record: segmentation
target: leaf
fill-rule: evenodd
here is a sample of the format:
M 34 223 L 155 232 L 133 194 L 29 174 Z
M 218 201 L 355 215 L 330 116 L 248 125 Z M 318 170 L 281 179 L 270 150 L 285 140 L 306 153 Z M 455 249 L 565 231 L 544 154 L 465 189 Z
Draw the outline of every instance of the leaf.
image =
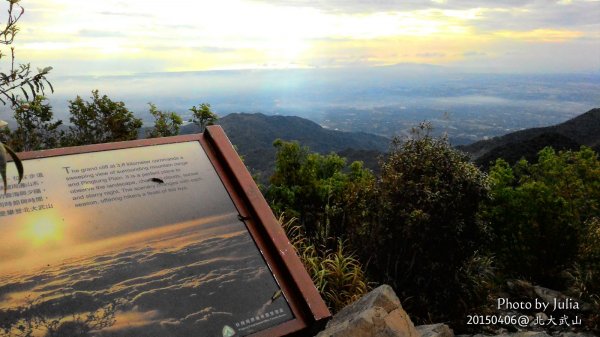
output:
M 29 100 L 29 96 L 26 91 L 22 86 L 21 88 L 20 88 L 25 96 L 25 97 L 27 101 Z
M 7 164 L 6 157 L 7 152 L 6 151 L 4 143 L 0 143 L 0 174 L 2 178 L 3 182 L 4 189 L 4 193 L 6 193 L 7 188 L 6 169 Z
M 24 175 L 24 170 L 23 165 L 20 159 L 14 151 L 9 147 L 5 145 L 4 146 L 4 147 L 9 154 L 10 154 L 17 169 L 19 177 L 19 184 L 22 180 Z

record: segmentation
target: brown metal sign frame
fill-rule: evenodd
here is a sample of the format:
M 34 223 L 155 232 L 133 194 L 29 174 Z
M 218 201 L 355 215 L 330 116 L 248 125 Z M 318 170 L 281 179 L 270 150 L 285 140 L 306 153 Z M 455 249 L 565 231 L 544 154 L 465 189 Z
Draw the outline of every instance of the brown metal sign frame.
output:
M 252 334 L 253 337 L 301 336 L 314 335 L 323 325 L 331 315 L 290 242 L 245 166 L 221 127 L 217 125 L 207 127 L 205 133 L 179 136 L 90 145 L 20 153 L 20 159 L 25 160 L 59 156 L 160 145 L 194 141 L 198 141 L 206 153 L 245 224 L 281 289 L 294 315 L 293 319 L 276 326 Z

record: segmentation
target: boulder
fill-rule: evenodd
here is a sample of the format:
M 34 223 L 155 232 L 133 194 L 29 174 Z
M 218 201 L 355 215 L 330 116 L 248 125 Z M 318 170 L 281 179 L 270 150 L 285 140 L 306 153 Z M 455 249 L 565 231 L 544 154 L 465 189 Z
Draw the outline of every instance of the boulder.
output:
M 336 314 L 327 325 L 325 329 L 318 334 L 317 337 L 420 337 L 419 333 L 414 326 L 407 313 L 403 310 L 399 300 L 391 287 L 386 285 L 382 285 L 369 293 L 354 303 L 346 307 Z
M 574 332 L 563 332 L 554 336 L 556 337 L 597 337 L 597 335 L 590 333 L 578 332 L 580 333 Z
M 422 325 L 416 327 L 417 331 L 421 334 L 421 337 L 454 337 L 454 333 L 452 329 L 446 324 L 438 323 L 439 324 Z
M 522 331 L 524 332 L 519 332 L 503 334 L 494 336 L 492 337 L 552 337 L 545 332 L 531 331 Z M 478 334 L 473 336 L 474 337 L 491 337 L 493 336 Z

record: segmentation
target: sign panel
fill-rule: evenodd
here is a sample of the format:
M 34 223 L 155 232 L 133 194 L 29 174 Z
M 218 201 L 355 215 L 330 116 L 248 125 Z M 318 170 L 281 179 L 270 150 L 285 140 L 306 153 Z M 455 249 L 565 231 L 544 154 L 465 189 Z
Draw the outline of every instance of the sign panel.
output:
M 286 288 L 278 284 L 286 276 L 274 271 L 249 231 L 221 177 L 199 140 L 168 143 L 53 156 L 24 160 L 25 178 L 19 185 L 15 176 L 9 176 L 9 191 L 0 198 L 0 336 L 119 336 L 174 336 L 245 336 L 286 324 L 297 329 L 306 327 L 306 319 L 298 317 L 297 303 L 289 303 Z

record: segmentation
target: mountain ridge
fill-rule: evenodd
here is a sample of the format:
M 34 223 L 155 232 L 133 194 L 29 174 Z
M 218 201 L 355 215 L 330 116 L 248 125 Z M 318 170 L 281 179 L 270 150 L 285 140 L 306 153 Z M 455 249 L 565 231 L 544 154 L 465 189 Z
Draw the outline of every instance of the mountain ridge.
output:
M 345 154 L 349 162 L 356 160 L 363 160 L 366 167 L 376 170 L 378 155 L 387 151 L 390 142 L 389 138 L 363 132 L 349 132 L 327 129 L 314 122 L 307 119 L 295 116 L 267 115 L 260 113 L 233 113 L 220 118 L 218 123 L 224 129 L 230 140 L 236 147 L 239 154 L 244 158 L 245 164 L 259 174 L 264 175 L 261 179 L 263 182 L 273 173 L 276 150 L 272 143 L 277 139 L 288 141 L 297 141 L 303 146 L 309 147 L 311 151 L 326 154 L 333 152 Z M 181 127 L 181 134 L 200 132 L 198 126 L 191 124 Z M 369 155 L 373 159 L 365 161 Z
M 485 140 L 481 140 L 471 144 L 456 147 L 469 154 L 476 164 L 486 167 L 489 162 L 501 157 L 513 162 L 523 157 L 529 160 L 536 155 L 539 150 L 546 146 L 551 146 L 558 150 L 575 150 L 584 145 L 596 150 L 600 150 L 600 108 L 595 108 L 560 124 L 544 127 L 526 129 Z

